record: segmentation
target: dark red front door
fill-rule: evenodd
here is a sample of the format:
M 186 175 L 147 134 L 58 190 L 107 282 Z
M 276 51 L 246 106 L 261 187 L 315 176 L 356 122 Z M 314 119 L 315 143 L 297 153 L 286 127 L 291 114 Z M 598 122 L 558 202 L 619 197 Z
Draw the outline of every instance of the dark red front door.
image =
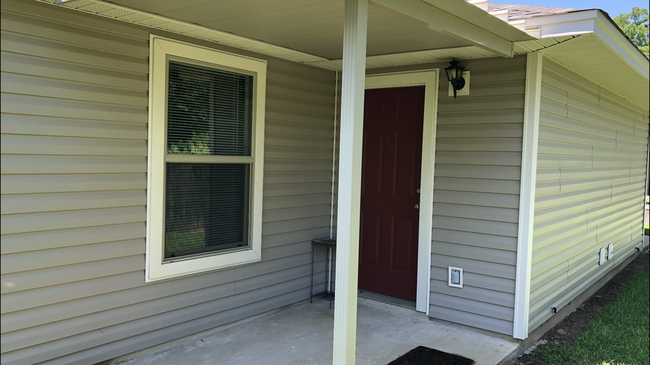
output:
M 419 195 L 421 168 L 423 116 L 425 87 L 414 87 L 367 90 L 365 94 L 360 229 L 359 289 L 411 301 L 416 300 L 419 211 L 416 207 L 419 203 Z

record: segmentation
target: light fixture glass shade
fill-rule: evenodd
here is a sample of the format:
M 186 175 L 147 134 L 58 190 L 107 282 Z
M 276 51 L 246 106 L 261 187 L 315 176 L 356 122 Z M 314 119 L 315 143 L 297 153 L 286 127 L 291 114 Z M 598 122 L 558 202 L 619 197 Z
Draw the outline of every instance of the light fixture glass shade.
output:
M 458 61 L 454 58 L 450 63 L 449 67 L 445 68 L 445 70 L 447 77 L 453 88 L 454 92 L 454 98 L 458 97 L 457 96 L 457 91 L 462 89 L 465 85 L 465 81 L 462 74 L 465 68 L 458 66 Z
M 451 81 L 456 79 L 456 77 L 457 73 L 455 68 L 451 69 L 450 67 L 445 69 L 447 76 L 448 80 Z

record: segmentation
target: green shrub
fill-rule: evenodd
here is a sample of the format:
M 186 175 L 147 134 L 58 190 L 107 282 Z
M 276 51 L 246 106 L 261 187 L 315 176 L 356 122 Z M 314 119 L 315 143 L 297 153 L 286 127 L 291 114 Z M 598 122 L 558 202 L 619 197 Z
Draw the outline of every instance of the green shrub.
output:
M 205 155 L 210 155 L 210 149 L 208 143 L 209 139 L 207 133 L 201 133 L 199 134 L 194 134 L 190 139 L 170 144 L 168 148 L 168 154 L 182 154 Z

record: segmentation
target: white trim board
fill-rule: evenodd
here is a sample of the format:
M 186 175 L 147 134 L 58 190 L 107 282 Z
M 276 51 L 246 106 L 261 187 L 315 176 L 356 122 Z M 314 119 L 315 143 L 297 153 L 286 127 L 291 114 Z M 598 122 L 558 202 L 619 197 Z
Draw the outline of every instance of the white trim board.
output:
M 437 115 L 439 70 L 430 70 L 411 72 L 367 75 L 365 89 L 372 89 L 417 86 L 425 86 L 425 95 L 422 152 L 422 166 L 421 171 L 418 252 L 416 310 L 429 314 L 430 270 L 433 209 L 433 197 L 435 150 Z
M 528 338 L 529 308 L 533 234 L 534 225 L 535 187 L 536 178 L 541 92 L 542 66 L 543 57 L 542 53 L 532 53 L 527 55 L 524 118 L 522 156 L 518 229 L 514 315 L 513 322 L 513 337 L 521 340 Z

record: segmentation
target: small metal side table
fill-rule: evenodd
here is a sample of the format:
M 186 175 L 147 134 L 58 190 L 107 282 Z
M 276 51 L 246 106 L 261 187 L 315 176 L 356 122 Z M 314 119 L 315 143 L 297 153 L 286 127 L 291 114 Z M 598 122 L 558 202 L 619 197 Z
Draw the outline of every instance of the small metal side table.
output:
M 336 238 L 323 238 L 321 239 L 312 240 L 311 274 L 310 297 L 310 302 L 312 302 L 314 296 L 313 293 L 314 262 L 315 254 L 315 247 L 318 246 L 326 247 L 328 256 L 327 284 L 327 288 L 325 292 L 320 293 L 316 294 L 317 298 L 328 300 L 330 301 L 330 309 L 334 298 L 334 293 L 331 289 L 332 279 L 332 268 L 333 252 L 336 245 Z

